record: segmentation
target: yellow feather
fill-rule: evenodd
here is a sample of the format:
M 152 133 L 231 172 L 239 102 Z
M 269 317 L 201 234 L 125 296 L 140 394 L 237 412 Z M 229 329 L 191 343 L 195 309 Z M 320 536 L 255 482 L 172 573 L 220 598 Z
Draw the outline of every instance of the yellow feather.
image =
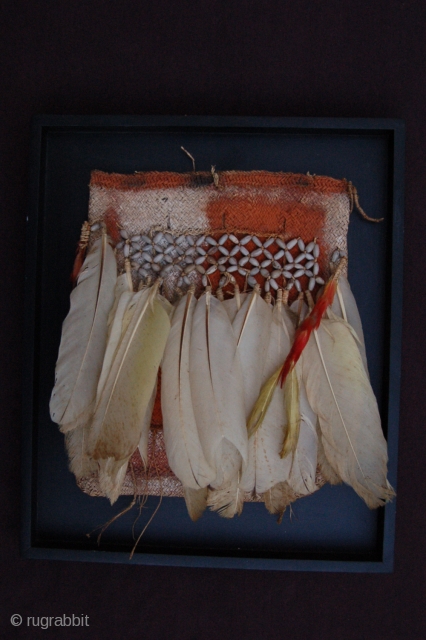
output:
M 282 449 L 280 454 L 282 458 L 286 457 L 290 452 L 294 453 L 296 449 L 299 437 L 300 425 L 301 418 L 300 414 L 299 395 L 299 387 L 296 368 L 294 368 L 288 375 L 284 387 L 284 392 L 287 420 L 287 427 Z
M 169 316 L 158 296 L 158 286 L 154 285 L 151 290 L 144 292 L 137 300 L 132 317 L 118 347 L 94 414 L 90 437 L 91 451 L 96 459 L 112 457 L 117 461 L 129 458 L 138 446 L 145 415 L 156 382 L 158 369 L 170 328 Z
M 281 371 L 281 366 L 264 384 L 261 389 L 259 396 L 249 416 L 247 423 L 248 437 L 252 437 L 260 427 L 263 421 L 273 396 Z

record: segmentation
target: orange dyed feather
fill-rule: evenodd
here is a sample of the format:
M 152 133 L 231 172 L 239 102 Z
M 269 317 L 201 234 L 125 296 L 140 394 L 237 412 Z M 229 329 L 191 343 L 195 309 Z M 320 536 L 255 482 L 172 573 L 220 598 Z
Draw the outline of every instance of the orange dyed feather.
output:
M 305 319 L 297 330 L 292 347 L 286 359 L 282 368 L 279 380 L 282 388 L 287 376 L 296 364 L 302 353 L 313 331 L 318 329 L 322 318 L 327 308 L 332 304 L 337 287 L 338 279 L 335 275 L 326 285 L 322 294 L 319 298 L 309 315 Z

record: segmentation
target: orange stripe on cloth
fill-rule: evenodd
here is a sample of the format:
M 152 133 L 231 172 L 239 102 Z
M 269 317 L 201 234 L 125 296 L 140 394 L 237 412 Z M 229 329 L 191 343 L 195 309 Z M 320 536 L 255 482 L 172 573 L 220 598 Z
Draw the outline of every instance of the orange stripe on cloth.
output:
M 344 193 L 348 191 L 348 182 L 344 179 L 340 180 L 324 176 L 314 176 L 301 174 L 261 171 L 251 171 L 247 172 L 235 171 L 216 172 L 219 177 L 219 188 L 232 186 L 239 187 L 258 187 L 264 189 L 283 187 L 293 188 L 300 192 L 315 192 L 321 194 L 331 194 Z M 90 186 L 127 191 L 136 191 L 150 189 L 158 189 L 175 188 L 181 186 L 217 189 L 214 185 L 213 177 L 210 172 L 183 173 L 165 172 L 138 172 L 128 175 L 94 170 L 91 174 Z
M 312 239 L 321 235 L 326 212 L 323 208 L 304 204 L 293 199 L 290 194 L 283 195 L 277 200 L 272 200 L 265 194 L 258 193 L 256 197 L 236 196 L 229 195 L 224 191 L 208 201 L 206 211 L 212 232 L 220 229 L 270 235 L 279 235 L 283 237 L 300 237 Z

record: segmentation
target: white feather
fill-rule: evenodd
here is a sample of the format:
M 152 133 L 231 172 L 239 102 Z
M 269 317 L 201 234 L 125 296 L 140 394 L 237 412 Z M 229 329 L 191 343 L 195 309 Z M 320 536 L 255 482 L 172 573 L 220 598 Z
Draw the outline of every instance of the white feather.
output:
M 143 463 L 146 467 L 148 464 L 148 443 L 150 430 L 151 426 L 152 416 L 154 406 L 157 393 L 157 379 L 150 399 L 148 403 L 146 412 L 144 417 L 142 423 L 141 433 L 138 445 L 139 452 Z
M 184 497 L 188 513 L 192 521 L 197 521 L 201 516 L 207 506 L 208 487 L 197 489 L 192 489 L 184 486 Z
M 161 398 L 164 437 L 168 461 L 171 469 L 186 488 L 196 490 L 205 487 L 215 479 L 216 471 L 207 463 L 202 449 L 194 414 L 190 383 L 189 363 L 192 320 L 196 301 L 192 291 L 181 299 L 174 314 L 170 332 L 164 354 L 162 365 Z
M 235 477 L 240 468 L 242 460 L 247 461 L 247 432 L 246 428 L 241 367 L 237 351 L 236 341 L 228 315 L 221 302 L 216 299 L 208 291 L 199 298 L 194 312 L 190 348 L 190 379 L 194 413 L 202 446 L 206 459 L 217 475 L 211 485 L 218 487 Z
M 128 465 L 128 459 L 117 461 L 112 457 L 98 460 L 99 468 L 99 487 L 101 491 L 110 501 L 111 505 L 114 504 L 120 495 L 123 483 L 126 476 Z
M 97 474 L 99 465 L 97 461 L 90 456 L 87 451 L 87 437 L 89 426 L 87 423 L 69 431 L 65 435 L 65 444 L 69 461 L 69 469 L 76 476 L 77 481 Z
M 315 483 L 316 476 L 317 458 L 318 440 L 316 429 L 317 417 L 310 406 L 307 398 L 305 386 L 302 379 L 302 370 L 301 363 L 297 363 L 296 368 L 299 384 L 300 429 L 297 446 L 293 456 L 287 456 L 291 459 L 291 471 L 287 480 L 289 486 L 297 495 L 307 495 L 319 489 Z
M 70 310 L 63 324 L 61 340 L 55 374 L 55 383 L 50 402 L 50 412 L 52 420 L 61 425 L 61 430 L 65 432 L 87 422 L 93 411 L 96 395 L 96 391 L 106 346 L 108 315 L 114 301 L 114 289 L 117 277 L 117 270 L 115 256 L 104 231 L 102 237 L 95 242 L 85 260 L 78 278 L 78 284 L 71 294 L 70 303 Z
M 380 506 L 393 495 L 393 491 L 389 486 L 386 478 L 387 468 L 387 446 L 382 431 L 377 403 L 363 365 L 359 350 L 349 328 L 344 323 L 337 321 L 323 320 L 320 327 L 311 337 L 305 349 L 302 362 L 304 379 L 309 402 L 319 419 L 322 443 L 326 457 L 334 471 L 362 497 L 371 509 Z
M 129 285 L 127 274 L 122 274 L 117 280 L 115 291 L 115 299 L 113 307 L 109 315 L 108 324 L 108 332 L 107 343 L 101 373 L 99 379 L 97 391 L 98 400 L 101 394 L 111 367 L 117 348 L 121 340 L 123 332 L 123 321 L 124 315 L 130 303 L 135 295 Z
M 154 285 L 151 289 L 141 290 L 132 300 L 137 300 L 127 327 L 119 344 L 103 389 L 96 406 L 90 436 L 90 449 L 95 459 L 104 459 L 111 457 L 117 461 L 129 459 L 139 443 L 146 414 L 156 382 L 159 367 L 170 328 L 169 316 L 158 296 L 158 286 Z
M 251 294 L 247 296 L 235 315 L 232 325 L 233 330 L 237 340 L 237 353 L 241 362 L 243 381 L 245 410 L 247 419 L 258 396 L 262 382 L 262 375 L 269 339 L 269 334 L 272 317 L 271 307 L 261 298 L 257 287 Z M 219 486 L 209 494 L 209 505 L 223 517 L 231 517 L 242 512 L 244 497 L 242 478 L 247 467 L 245 461 L 242 465 L 242 471 L 235 477 Z M 238 305 L 238 299 L 231 309 L 233 315 L 233 311 Z M 249 441 L 249 457 L 248 464 L 250 464 L 250 447 L 252 446 Z
M 254 490 L 258 494 L 262 494 L 277 483 L 286 480 L 291 468 L 291 462 L 290 458 L 282 459 L 280 456 L 287 420 L 285 408 L 283 389 L 278 384 L 274 390 L 271 402 L 261 425 L 249 440 L 249 462 L 243 470 L 241 481 L 244 491 L 250 492 Z M 266 382 L 282 365 L 290 350 L 294 335 L 294 327 L 286 308 L 279 300 L 272 313 L 272 319 L 268 338 L 269 342 L 263 367 L 262 382 Z
M 237 475 L 217 489 L 209 490 L 208 493 L 207 503 L 211 510 L 218 512 L 221 517 L 230 518 L 234 517 L 236 515 L 241 515 L 243 509 L 245 496 L 240 481 L 240 474 L 238 471 Z
M 330 309 L 338 316 L 344 319 L 352 327 L 356 334 L 358 339 L 358 346 L 367 375 L 369 375 L 368 368 L 364 336 L 361 319 L 357 305 L 349 283 L 346 277 L 340 275 L 338 283 L 337 291 Z
M 240 359 L 243 377 L 244 395 L 246 418 L 248 418 L 258 397 L 264 377 L 265 360 L 269 343 L 272 318 L 271 308 L 260 295 L 257 289 L 254 289 L 251 295 L 247 296 L 235 317 L 232 327 L 237 340 L 237 351 Z
M 237 313 L 246 299 L 248 294 L 244 292 L 239 294 L 239 292 L 231 298 L 223 301 L 223 305 L 227 312 L 231 323 L 233 322 Z

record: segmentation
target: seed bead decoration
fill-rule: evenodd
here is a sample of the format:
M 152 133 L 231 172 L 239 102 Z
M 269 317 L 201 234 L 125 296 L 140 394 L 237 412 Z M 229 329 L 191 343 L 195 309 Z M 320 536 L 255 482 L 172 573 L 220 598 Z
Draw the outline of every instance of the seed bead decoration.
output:
M 239 237 L 234 233 L 223 233 L 218 239 L 206 234 L 198 235 L 182 234 L 176 237 L 171 232 L 156 229 L 148 233 L 137 233 L 130 236 L 127 230 L 120 229 L 122 240 L 116 248 L 123 252 L 123 257 L 130 257 L 132 266 L 136 275 L 145 279 L 151 277 L 173 278 L 171 287 L 179 288 L 188 286 L 188 280 L 194 283 L 193 277 L 199 278 L 201 282 L 210 282 L 208 277 L 220 271 L 225 286 L 235 280 L 232 274 L 237 273 L 245 279 L 246 286 L 253 287 L 260 284 L 257 280 L 258 274 L 262 277 L 266 292 L 279 290 L 280 277 L 288 292 L 294 285 L 299 292 L 302 288 L 299 278 L 307 278 L 307 289 L 312 291 L 315 286 L 324 282 L 319 275 L 319 247 L 316 238 L 307 242 L 299 237 L 285 241 L 277 237 L 262 238 L 252 234 Z M 337 261 L 343 252 L 337 249 L 332 256 L 332 260 Z
M 336 263 L 337 262 L 340 255 L 340 252 L 337 248 L 333 253 L 331 257 L 331 261 L 332 263 Z
M 263 244 L 263 248 L 266 249 L 275 242 L 276 239 L 277 241 L 279 240 L 272 237 L 269 237 Z
M 206 271 L 206 275 L 211 275 L 217 271 L 217 265 L 211 265 Z
M 270 281 L 270 285 L 273 289 L 278 290 L 279 288 L 279 286 L 275 280 L 276 279 L 270 278 L 269 283 Z

